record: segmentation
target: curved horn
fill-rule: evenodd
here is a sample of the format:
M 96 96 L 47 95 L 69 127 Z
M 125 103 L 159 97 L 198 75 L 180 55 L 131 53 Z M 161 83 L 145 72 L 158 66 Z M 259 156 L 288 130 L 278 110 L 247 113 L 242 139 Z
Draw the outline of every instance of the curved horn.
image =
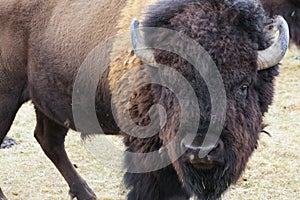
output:
M 133 49 L 137 57 L 141 59 L 144 62 L 148 64 L 152 64 L 154 65 L 156 64 L 154 56 L 154 51 L 148 47 L 147 48 L 145 40 L 143 37 L 140 31 L 141 30 L 139 27 L 139 22 L 138 20 L 134 18 L 131 23 L 130 32 Z
M 284 19 L 284 18 L 280 16 L 276 16 L 273 25 L 275 29 L 279 30 L 279 35 L 276 41 L 268 48 L 264 50 L 258 51 L 258 59 L 257 57 L 258 70 L 263 70 L 274 66 L 280 62 L 284 56 L 287 50 L 289 42 L 289 28 L 287 23 Z

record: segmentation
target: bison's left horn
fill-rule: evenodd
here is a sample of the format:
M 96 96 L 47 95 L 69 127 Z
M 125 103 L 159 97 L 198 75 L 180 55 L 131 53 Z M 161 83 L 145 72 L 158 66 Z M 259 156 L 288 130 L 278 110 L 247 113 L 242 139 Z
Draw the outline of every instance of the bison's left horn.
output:
M 135 53 L 137 57 L 141 59 L 144 62 L 148 64 L 154 65 L 156 64 L 154 56 L 154 51 L 146 45 L 145 39 L 141 33 L 139 26 L 139 22 L 137 19 L 133 19 L 131 23 L 130 32 L 132 45 Z
M 273 24 L 272 24 L 276 30 L 276 31 L 279 30 L 279 35 L 276 41 L 268 48 L 264 50 L 258 51 L 258 59 L 257 57 L 258 70 L 261 70 L 269 68 L 274 66 L 280 62 L 284 56 L 287 50 L 289 42 L 289 28 L 287 23 L 284 19 L 284 18 L 280 16 L 276 16 L 276 17 Z

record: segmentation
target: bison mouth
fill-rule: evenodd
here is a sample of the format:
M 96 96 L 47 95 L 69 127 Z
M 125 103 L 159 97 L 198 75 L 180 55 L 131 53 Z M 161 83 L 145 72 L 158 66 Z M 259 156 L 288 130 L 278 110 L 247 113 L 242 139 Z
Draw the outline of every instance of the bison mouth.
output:
M 183 187 L 191 194 L 193 194 L 199 199 L 219 199 L 222 193 L 227 190 L 229 186 L 233 181 L 231 174 L 233 170 L 227 165 L 225 161 L 220 162 L 218 161 L 213 161 L 201 160 L 192 162 L 184 156 L 183 159 L 179 160 L 179 163 L 182 174 L 180 173 L 178 174 L 181 179 Z
M 233 181 L 231 174 L 232 172 L 232 167 L 230 164 L 228 156 L 232 157 L 231 153 L 227 152 L 224 144 L 221 138 L 217 140 L 216 144 L 211 143 L 211 145 L 204 146 L 200 144 L 204 143 L 203 142 L 202 138 L 197 136 L 193 142 L 189 144 L 182 143 L 181 148 L 185 150 L 184 154 L 173 164 L 175 170 L 184 187 L 188 193 L 193 194 L 199 199 L 218 199 L 221 195 L 229 186 Z
M 224 161 L 220 161 L 214 160 L 211 159 L 210 156 L 203 158 L 199 159 L 195 159 L 193 155 L 192 155 L 187 158 L 185 158 L 185 162 L 191 165 L 196 169 L 203 170 L 214 169 L 212 168 L 220 167 L 224 165 Z
M 222 142 L 220 142 L 213 147 L 204 149 L 203 151 L 203 147 L 195 147 L 189 146 L 186 151 L 184 155 L 183 154 L 181 162 L 185 163 L 192 168 L 196 170 L 208 170 L 215 171 L 219 168 L 224 168 L 225 164 L 225 161 L 223 156 L 224 146 Z

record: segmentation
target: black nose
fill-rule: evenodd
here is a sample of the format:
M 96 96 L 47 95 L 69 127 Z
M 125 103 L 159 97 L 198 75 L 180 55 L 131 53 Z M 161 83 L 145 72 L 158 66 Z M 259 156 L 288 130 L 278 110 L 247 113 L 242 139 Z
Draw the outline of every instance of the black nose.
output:
M 203 168 L 212 167 L 219 165 L 219 166 L 224 164 L 224 144 L 221 139 L 219 139 L 216 144 L 207 146 L 205 146 L 207 147 L 186 145 L 186 154 L 185 152 L 186 161 L 191 164 L 200 167 L 205 167 Z

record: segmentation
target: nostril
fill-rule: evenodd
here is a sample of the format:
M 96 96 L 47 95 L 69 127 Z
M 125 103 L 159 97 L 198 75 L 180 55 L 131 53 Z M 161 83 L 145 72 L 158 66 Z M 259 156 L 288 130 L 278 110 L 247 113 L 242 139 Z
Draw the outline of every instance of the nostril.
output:
M 220 143 L 217 143 L 216 147 L 213 149 L 217 149 L 220 148 Z
M 215 154 L 219 152 L 223 151 L 224 147 L 224 144 L 220 139 L 215 146 L 208 154 L 210 155 Z
M 224 148 L 224 144 L 222 140 L 219 140 L 218 145 L 221 150 L 225 149 Z

